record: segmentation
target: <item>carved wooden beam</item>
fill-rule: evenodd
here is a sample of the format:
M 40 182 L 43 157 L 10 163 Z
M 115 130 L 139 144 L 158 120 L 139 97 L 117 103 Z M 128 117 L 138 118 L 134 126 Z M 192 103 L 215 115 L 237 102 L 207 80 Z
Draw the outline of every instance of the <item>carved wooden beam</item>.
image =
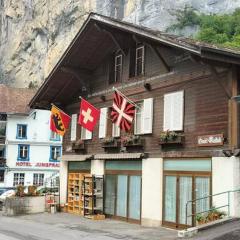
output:
M 98 24 L 95 23 L 94 25 L 97 29 L 98 31 L 103 32 L 109 36 L 112 40 L 118 49 L 120 49 L 124 56 L 128 55 L 127 54 L 127 50 L 124 50 L 124 48 L 120 42 L 116 37 L 112 32 L 103 27 L 98 25 Z

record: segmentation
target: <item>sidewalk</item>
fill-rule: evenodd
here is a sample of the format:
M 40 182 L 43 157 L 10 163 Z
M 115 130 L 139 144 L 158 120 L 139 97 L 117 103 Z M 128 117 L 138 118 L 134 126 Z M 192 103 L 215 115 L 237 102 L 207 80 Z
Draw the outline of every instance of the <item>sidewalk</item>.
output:
M 58 213 L 54 214 L 44 213 L 45 214 L 29 215 L 16 217 L 16 218 L 24 220 L 33 222 L 53 225 L 58 228 L 83 232 L 87 234 L 95 234 L 102 237 L 102 239 L 106 238 L 107 239 L 112 238 L 110 239 L 143 240 L 173 240 L 177 239 L 177 231 L 161 227 L 159 228 L 149 228 L 138 225 L 109 219 L 97 221 L 95 220 L 90 220 L 76 215 L 64 213 Z

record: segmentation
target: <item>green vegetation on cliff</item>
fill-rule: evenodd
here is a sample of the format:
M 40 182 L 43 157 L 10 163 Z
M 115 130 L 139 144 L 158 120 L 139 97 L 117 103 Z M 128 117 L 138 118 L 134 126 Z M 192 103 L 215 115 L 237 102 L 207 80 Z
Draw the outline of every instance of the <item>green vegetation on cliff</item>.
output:
M 182 10 L 175 13 L 177 23 L 171 26 L 168 30 L 174 30 L 178 29 L 182 30 L 184 28 L 188 26 L 199 26 L 199 31 L 195 37 L 195 39 L 199 40 L 213 44 L 221 45 L 227 47 L 240 48 L 240 9 L 236 9 L 232 14 L 214 15 L 199 14 L 192 8 L 187 6 Z

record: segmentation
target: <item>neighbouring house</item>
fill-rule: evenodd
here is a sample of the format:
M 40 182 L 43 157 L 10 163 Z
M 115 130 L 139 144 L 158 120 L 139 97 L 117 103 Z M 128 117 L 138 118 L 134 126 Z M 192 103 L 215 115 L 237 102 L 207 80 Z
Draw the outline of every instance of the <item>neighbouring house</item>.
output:
M 228 196 L 223 194 L 217 197 L 208 197 L 188 206 L 186 219 L 186 203 L 194 199 L 239 188 L 240 184 L 239 143 L 239 109 L 234 97 L 239 94 L 240 65 L 240 51 L 227 49 L 164 33 L 92 13 L 87 19 L 76 36 L 29 104 L 31 108 L 49 109 L 52 102 L 72 116 L 71 125 L 63 140 L 63 153 L 60 164 L 60 191 L 61 203 L 68 203 L 72 197 L 68 193 L 68 174 L 73 173 L 91 173 L 105 176 L 104 212 L 107 216 L 132 222 L 137 222 L 147 226 L 158 226 L 162 225 L 179 228 L 196 224 L 193 216 L 189 216 L 207 210 L 213 205 L 217 207 L 228 205 Z M 128 133 L 122 132 L 109 119 L 113 98 L 113 87 L 118 89 L 138 105 L 132 130 Z M 93 133 L 87 131 L 77 124 L 80 96 L 84 97 L 97 108 L 101 109 L 100 121 Z M 231 192 L 229 208 L 232 216 L 239 216 L 239 194 Z M 227 211 L 228 207 L 219 209 Z
M 46 182 L 57 176 L 59 172 L 59 162 L 57 158 L 61 155 L 61 147 L 62 141 L 61 137 L 50 131 L 49 123 L 50 115 L 50 111 L 44 110 L 32 110 L 28 107 L 28 103 L 33 96 L 35 91 L 27 89 L 10 88 L 4 85 L 0 85 L 0 91 L 1 135 L 0 140 L 1 138 L 1 186 L 6 187 L 14 187 L 18 185 L 22 185 L 26 186 L 33 185 L 40 186 L 46 184 L 51 184 Z

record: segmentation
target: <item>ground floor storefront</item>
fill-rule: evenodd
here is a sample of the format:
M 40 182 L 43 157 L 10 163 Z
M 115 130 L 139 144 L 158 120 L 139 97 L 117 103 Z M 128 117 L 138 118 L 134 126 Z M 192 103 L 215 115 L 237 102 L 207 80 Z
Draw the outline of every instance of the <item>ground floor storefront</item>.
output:
M 223 195 L 216 197 L 208 197 L 189 204 L 186 209 L 186 202 L 199 198 L 222 192 L 240 188 L 240 168 L 239 159 L 235 157 L 227 158 L 226 157 L 218 158 L 147 158 L 135 156 L 137 158 L 126 158 L 123 154 L 121 159 L 119 155 L 114 159 L 85 159 L 81 157 L 81 161 L 77 161 L 77 158 L 70 157 L 71 161 L 67 161 L 67 157 L 61 162 L 60 173 L 60 196 L 62 205 L 68 203 L 69 197 L 69 174 L 76 173 L 90 173 L 93 175 L 100 175 L 104 176 L 104 189 L 103 200 L 104 212 L 107 217 L 124 221 L 138 223 L 145 226 L 158 227 L 162 225 L 176 229 L 180 229 L 186 226 L 191 226 L 196 224 L 196 214 L 208 210 L 213 206 L 217 207 L 225 205 L 229 198 Z M 238 209 L 240 204 L 240 194 L 232 194 L 229 201 L 230 215 L 235 216 L 239 213 Z M 226 207 L 220 210 L 228 211 Z

